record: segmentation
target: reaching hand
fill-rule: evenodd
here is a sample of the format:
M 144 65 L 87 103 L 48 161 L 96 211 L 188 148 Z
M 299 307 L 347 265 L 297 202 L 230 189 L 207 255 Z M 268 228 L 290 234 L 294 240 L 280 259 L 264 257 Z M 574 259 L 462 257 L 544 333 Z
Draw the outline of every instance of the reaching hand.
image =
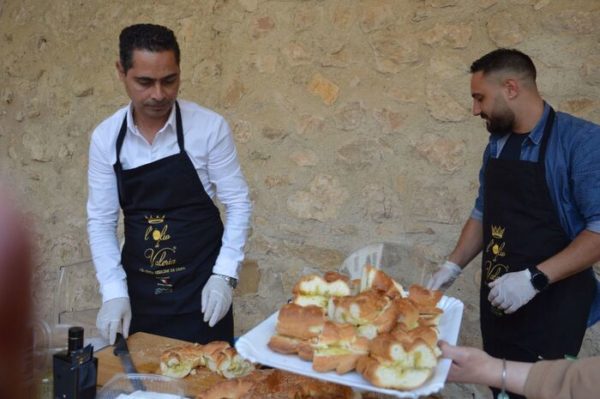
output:
M 488 284 L 491 289 L 487 299 L 495 306 L 503 310 L 508 314 L 513 313 L 531 300 L 538 292 L 531 284 L 531 275 L 530 270 L 526 269 L 522 271 L 508 273 Z
M 97 316 L 96 324 L 102 336 L 109 341 L 111 345 L 115 342 L 117 332 L 121 331 L 124 337 L 127 338 L 131 321 L 131 310 L 129 298 L 125 297 L 118 297 L 104 302 Z
M 452 364 L 447 378 L 449 382 L 468 383 L 486 383 L 487 373 L 496 376 L 500 376 L 500 369 L 497 373 L 490 372 L 490 368 L 493 364 L 495 359 L 488 355 L 483 351 L 478 349 L 469 347 L 453 346 L 444 341 L 440 341 L 439 346 L 442 351 L 442 357 L 447 358 L 452 360 Z
M 428 281 L 425 286 L 427 288 L 431 290 L 445 290 L 451 286 L 456 279 L 461 274 L 462 270 L 458 265 L 450 261 L 446 261 L 437 270 Z
M 204 322 L 208 322 L 211 328 L 226 315 L 232 303 L 233 289 L 225 279 L 212 274 L 202 290 L 202 311 L 204 314 Z

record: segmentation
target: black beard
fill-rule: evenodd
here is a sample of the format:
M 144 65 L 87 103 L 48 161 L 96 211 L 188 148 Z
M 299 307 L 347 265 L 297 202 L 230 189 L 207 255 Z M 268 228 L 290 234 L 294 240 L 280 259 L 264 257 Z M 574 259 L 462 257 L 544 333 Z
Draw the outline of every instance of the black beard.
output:
M 480 116 L 486 121 L 486 128 L 491 135 L 498 136 L 502 136 L 507 133 L 511 131 L 514 124 L 514 114 L 506 113 L 503 115 L 489 117 L 488 115 L 482 113 Z

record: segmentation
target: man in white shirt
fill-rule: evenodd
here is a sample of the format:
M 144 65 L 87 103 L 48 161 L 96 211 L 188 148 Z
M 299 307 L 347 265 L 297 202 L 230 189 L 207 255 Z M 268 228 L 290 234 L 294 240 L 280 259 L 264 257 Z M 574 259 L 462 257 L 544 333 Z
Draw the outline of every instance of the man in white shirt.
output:
M 120 58 L 116 66 L 131 102 L 101 123 L 93 132 L 89 156 L 88 234 L 103 301 L 96 323 L 103 335 L 113 344 L 118 331 L 126 335 L 140 331 L 201 343 L 217 340 L 233 341 L 232 298 L 242 260 L 251 212 L 248 188 L 240 167 L 230 129 L 221 115 L 193 103 L 177 99 L 180 81 L 180 50 L 173 32 L 165 26 L 138 24 L 124 28 L 120 35 Z M 124 216 L 124 244 L 121 253 L 117 234 L 117 227 L 120 208 Z M 215 195 L 226 209 L 225 227 L 213 200 Z

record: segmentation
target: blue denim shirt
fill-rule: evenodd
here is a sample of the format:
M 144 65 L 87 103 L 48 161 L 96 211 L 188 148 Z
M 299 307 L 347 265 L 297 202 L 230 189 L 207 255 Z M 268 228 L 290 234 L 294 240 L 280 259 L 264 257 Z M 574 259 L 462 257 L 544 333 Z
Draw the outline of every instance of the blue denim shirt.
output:
M 557 210 L 560 222 L 569 238 L 573 239 L 584 229 L 600 234 L 600 126 L 565 113 L 557 112 L 551 136 L 546 151 L 546 178 L 552 202 Z M 483 164 L 479 174 L 479 191 L 471 217 L 481 221 L 483 213 L 484 171 L 490 156 L 497 159 L 510 134 L 499 136 L 491 135 L 483 156 Z M 522 143 L 520 160 L 537 162 L 544 128 L 550 107 L 546 103 L 543 115 L 527 138 Z

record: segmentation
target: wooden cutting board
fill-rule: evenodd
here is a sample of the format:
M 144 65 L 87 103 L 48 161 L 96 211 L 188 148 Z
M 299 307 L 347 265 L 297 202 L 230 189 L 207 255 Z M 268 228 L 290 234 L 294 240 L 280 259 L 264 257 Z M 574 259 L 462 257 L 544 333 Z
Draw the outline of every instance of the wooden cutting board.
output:
M 190 343 L 188 342 L 174 339 L 146 333 L 138 332 L 128 337 L 127 341 L 129 350 L 134 364 L 138 373 L 160 374 L 160 356 L 163 351 L 171 347 Z M 124 370 L 118 357 L 113 354 L 113 347 L 109 346 L 94 354 L 98 359 L 98 385 L 102 386 L 117 373 L 124 373 Z M 217 383 L 225 379 L 205 368 L 198 368 L 195 375 L 190 375 L 184 378 L 186 396 L 193 397 L 203 391 Z

